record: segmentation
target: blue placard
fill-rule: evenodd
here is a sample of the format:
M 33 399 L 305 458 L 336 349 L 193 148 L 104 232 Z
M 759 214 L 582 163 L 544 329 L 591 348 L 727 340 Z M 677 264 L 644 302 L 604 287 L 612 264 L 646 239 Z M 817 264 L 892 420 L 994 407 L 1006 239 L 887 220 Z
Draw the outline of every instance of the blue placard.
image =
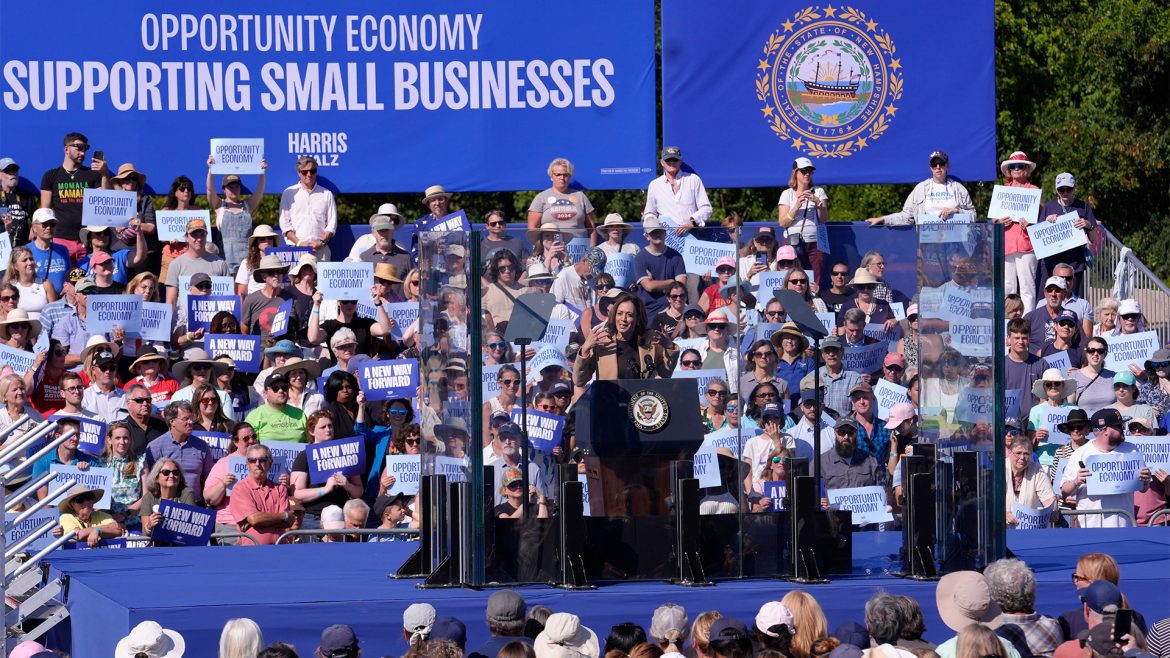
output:
M 197 210 L 156 210 L 155 217 L 156 234 L 159 242 L 168 242 L 172 241 L 183 242 L 186 237 L 186 227 L 189 222 L 199 220 L 209 222 L 209 211 L 201 209 Z
M 764 497 L 771 499 L 772 503 L 771 510 L 776 511 L 784 510 L 784 504 L 786 493 L 786 483 L 782 481 L 764 481 L 762 486 Z
M 471 226 L 466 216 L 465 211 L 461 210 L 448 214 L 438 220 L 428 214 L 416 220 L 417 231 L 422 232 L 470 232 Z
M 187 329 L 192 332 L 202 329 L 207 330 L 213 317 L 220 311 L 228 311 L 238 318 L 241 318 L 240 297 L 232 295 L 212 295 L 210 296 L 188 296 L 187 302 L 188 316 Z
M 192 435 L 206 442 L 210 447 L 213 458 L 217 460 L 232 452 L 233 448 L 231 444 L 230 435 L 224 433 L 195 430 Z
M 552 454 L 553 449 L 561 445 L 562 435 L 565 420 L 563 416 L 529 409 L 526 413 L 529 444 L 533 449 Z M 512 422 L 521 425 L 522 415 L 520 410 L 515 409 L 511 411 Z
M 853 488 L 827 489 L 826 496 L 831 508 L 851 511 L 853 525 L 861 525 L 893 521 L 893 517 L 888 508 L 885 488 L 878 486 L 866 486 Z
M 625 288 L 629 285 L 631 277 L 630 276 L 635 255 L 627 253 L 618 253 L 614 254 L 608 254 L 604 271 L 614 277 L 615 287 L 620 288 Z
M 1153 473 L 1160 469 L 1170 473 L 1170 437 L 1162 436 L 1148 436 L 1144 437 L 1134 436 L 1126 436 L 1125 441 L 1133 445 L 1144 456 L 1145 464 Z
M 232 358 L 238 371 L 248 373 L 255 373 L 259 372 L 263 354 L 261 337 L 253 335 L 233 334 L 224 335 L 220 334 L 206 334 L 204 341 L 207 352 L 214 358 L 226 354 Z
M 10 546 L 32 533 L 47 521 L 55 521 L 59 518 L 57 512 L 54 508 L 40 509 L 18 524 L 14 522 L 21 512 L 6 512 L 5 517 L 5 532 L 6 546 Z M 51 535 L 52 527 L 42 533 L 26 548 L 24 552 L 36 552 L 48 546 L 56 538 Z
M 681 253 L 687 272 L 701 275 L 709 273 L 714 273 L 717 260 L 723 257 L 729 257 L 734 260 L 737 255 L 737 246 L 733 243 L 719 243 L 700 240 L 688 234 L 683 240 Z
M 284 336 L 289 330 L 289 321 L 291 317 L 293 308 L 293 300 L 289 299 L 284 301 L 279 307 L 272 320 L 270 334 L 274 340 Z
M 306 253 L 313 253 L 312 247 L 288 246 L 274 246 L 265 248 L 264 255 L 275 255 L 281 260 L 282 264 L 291 268 L 297 263 L 302 255 Z
M 318 290 L 324 299 L 339 300 L 359 300 L 369 298 L 371 288 L 373 284 L 373 263 L 364 262 L 352 263 L 323 262 L 318 265 Z
M 404 330 L 414 323 L 418 318 L 420 309 L 419 302 L 409 302 L 387 303 L 382 306 L 391 318 L 395 321 L 392 331 L 392 337 L 396 339 L 401 340 Z
M 401 398 L 411 399 L 416 395 L 419 383 L 418 361 L 414 359 L 397 359 L 382 361 L 371 361 L 361 364 L 358 369 L 358 377 L 361 388 L 365 393 L 367 400 L 374 401 Z
M 160 501 L 157 510 L 163 517 L 162 521 L 153 529 L 151 534 L 154 542 L 167 542 L 175 545 L 188 546 L 207 546 L 214 530 L 216 511 L 164 499 Z
M 132 218 L 138 214 L 138 193 L 134 191 L 93 189 L 86 188 L 83 193 L 82 224 L 86 226 L 107 226 L 118 227 L 127 226 Z
M 161 302 L 143 302 L 142 306 L 139 333 L 140 338 L 147 341 L 168 342 L 172 339 L 173 319 L 173 307 L 169 304 Z
M 128 295 L 86 295 L 87 314 L 86 319 L 87 330 L 93 335 L 103 334 L 110 335 L 115 327 L 122 327 L 128 337 L 137 337 L 140 333 L 141 319 L 143 300 L 141 295 L 132 294 Z
M 95 419 L 63 414 L 53 414 L 49 416 L 49 420 L 55 420 L 66 418 L 80 422 L 79 439 L 79 450 L 85 453 L 93 455 L 100 455 L 103 450 L 107 427 L 106 423 Z
M 993 180 L 997 175 L 994 66 L 994 3 L 986 0 L 943 4 L 914 0 L 895 3 L 861 0 L 841 6 L 750 1 L 665 0 L 661 6 L 663 143 L 681 143 L 687 161 L 700 168 L 706 187 L 778 185 L 776 164 L 806 155 L 817 166 L 816 183 L 915 183 L 928 177 L 923 158 L 938 148 L 950 153 L 951 174 L 967 180 Z M 963 42 L 947 44 L 946 75 L 940 75 L 935 35 L 939 25 L 963 25 Z M 971 100 L 940 114 L 936 102 L 951 92 L 954 80 L 961 80 Z M 717 34 L 721 38 L 695 43 L 695 34 Z M 711 130 L 710 117 L 720 116 L 720 130 Z
M 366 459 L 364 437 L 355 436 L 309 445 L 305 448 L 310 482 L 322 482 L 336 472 L 348 476 L 359 475 L 364 471 Z
M 385 460 L 386 470 L 395 478 L 395 482 L 387 492 L 391 495 L 402 493 L 412 496 L 417 494 L 419 490 L 421 466 L 421 457 L 417 455 L 388 455 Z
M 261 441 L 261 444 L 269 448 L 269 453 L 273 460 L 269 472 L 269 478 L 276 481 L 282 473 L 291 473 L 296 457 L 305 450 L 307 444 L 278 441 Z
M 34 353 L 16 349 L 4 344 L 0 344 L 0 364 L 9 366 L 17 373 L 25 373 L 32 369 L 36 357 Z

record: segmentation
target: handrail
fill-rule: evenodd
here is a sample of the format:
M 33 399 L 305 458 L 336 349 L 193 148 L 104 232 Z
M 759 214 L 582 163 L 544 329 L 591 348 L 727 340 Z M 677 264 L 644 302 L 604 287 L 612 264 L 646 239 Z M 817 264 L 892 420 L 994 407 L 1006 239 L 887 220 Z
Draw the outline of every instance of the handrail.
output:
M 7 462 L 14 455 L 22 451 L 56 427 L 57 421 L 46 420 L 32 428 L 13 442 L 0 449 L 0 463 Z M 10 433 L 16 425 L 15 423 L 4 429 Z
M 52 451 L 57 449 L 61 444 L 79 433 L 75 430 L 71 430 L 64 434 L 60 435 L 48 443 L 39 451 L 15 466 L 4 475 L 7 477 L 22 472 L 30 467 L 38 460 Z
M 1150 279 L 1150 281 L 1164 293 L 1170 296 L 1170 287 L 1166 284 L 1137 257 L 1136 253 L 1131 250 L 1130 253 L 1132 256 L 1131 264 L 1140 272 Z M 1119 250 L 1125 248 L 1124 244 L 1106 228 L 1102 225 L 1098 223 L 1098 228 L 1102 233 L 1103 237 Z
M 48 471 L 35 479 L 32 479 L 15 492 L 5 496 L 4 507 L 4 512 L 10 512 L 25 499 L 34 494 L 37 489 L 48 485 L 56 476 L 56 472 Z
M 219 539 L 223 539 L 235 537 L 236 538 L 245 538 L 250 541 L 253 545 L 257 545 L 256 539 L 244 532 L 221 532 L 219 533 L 214 533 L 210 535 L 210 539 L 214 540 Z
M 1151 515 L 1147 521 L 1147 527 L 1152 527 L 1156 525 L 1159 518 L 1164 516 L 1168 517 L 1167 520 L 1170 521 L 1170 509 L 1163 509 L 1155 512 Z
M 1077 509 L 1060 509 L 1062 517 L 1101 515 L 1111 514 L 1122 515 L 1128 519 L 1131 527 L 1137 527 L 1136 520 L 1132 512 L 1119 509 L 1087 509 L 1083 510 Z
M 0 431 L 0 441 L 1 441 L 15 431 L 18 427 L 29 419 L 28 413 L 23 414 L 17 419 Z
M 47 505 L 59 496 L 66 493 L 74 484 L 71 482 L 65 482 L 59 487 L 51 492 L 44 498 L 37 501 L 27 509 L 19 514 L 11 523 L 15 525 L 21 523 Z
M 12 580 L 16 578 L 36 565 L 49 554 L 51 553 L 67 542 L 72 540 L 76 534 L 76 530 L 69 530 L 19 566 L 10 574 L 6 574 L 5 581 L 5 585 Z
M 384 529 L 378 528 L 364 529 L 342 529 L 336 530 L 314 529 L 302 529 L 285 531 L 275 542 L 279 544 L 289 537 L 310 536 L 321 536 L 339 534 L 380 536 L 401 535 L 415 537 L 419 536 L 419 530 L 412 528 L 404 528 Z
M 38 528 L 8 547 L 4 554 L 4 561 L 7 562 L 17 555 L 26 547 L 46 532 L 51 530 L 54 526 L 58 525 L 58 521 L 53 519 L 48 519 Z

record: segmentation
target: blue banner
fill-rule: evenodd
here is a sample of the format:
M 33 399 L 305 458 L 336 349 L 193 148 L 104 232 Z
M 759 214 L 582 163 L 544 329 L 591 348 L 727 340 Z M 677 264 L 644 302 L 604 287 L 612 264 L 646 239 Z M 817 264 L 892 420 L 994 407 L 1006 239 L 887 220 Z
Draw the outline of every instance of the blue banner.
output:
M 334 473 L 340 473 L 346 476 L 360 475 L 364 469 L 366 460 L 364 438 L 359 436 L 331 440 L 321 443 L 308 445 L 305 450 L 310 482 L 323 482 Z
M 184 546 L 207 546 L 215 525 L 215 511 L 164 499 L 160 501 L 156 511 L 164 518 L 152 531 L 151 535 L 154 542 L 164 542 Z
M 278 309 L 277 313 L 273 317 L 271 325 L 270 334 L 274 339 L 278 339 L 284 336 L 289 331 L 289 322 L 293 309 L 293 300 L 290 299 L 283 302 Z
M 206 351 L 214 358 L 227 354 L 232 358 L 238 371 L 248 373 L 259 373 L 263 354 L 260 336 L 235 334 L 222 335 L 208 334 L 204 338 Z
M 49 420 L 55 420 L 66 418 L 77 421 L 80 425 L 79 450 L 91 455 L 100 455 L 104 447 L 107 426 L 105 422 L 89 418 L 64 414 L 53 414 L 49 416 Z
M 230 435 L 226 433 L 213 432 L 197 430 L 192 432 L 192 435 L 202 440 L 208 444 L 211 450 L 213 458 L 217 460 L 231 453 L 234 449 L 231 443 Z
M 398 359 L 383 361 L 372 361 L 364 363 L 358 368 L 358 379 L 367 400 L 373 401 L 403 398 L 410 399 L 416 395 L 419 382 L 417 359 Z
M 530 409 L 526 411 L 528 440 L 533 449 L 548 453 L 552 453 L 555 448 L 561 445 L 565 417 L 559 415 L 542 412 Z M 523 418 L 521 410 L 513 409 L 511 413 L 512 422 L 523 427 L 522 422 Z
M 460 210 L 446 215 L 439 219 L 435 219 L 431 214 L 426 215 L 417 219 L 415 223 L 419 232 L 454 232 L 461 231 L 466 232 L 471 230 L 471 225 L 464 210 Z
M 417 194 L 434 183 L 455 191 L 541 189 L 549 184 L 544 171 L 554 157 L 573 160 L 576 182 L 589 189 L 644 188 L 655 162 L 655 3 L 620 0 L 551 4 L 534 0 L 494 3 L 448 0 L 401 3 L 374 3 L 344 0 L 299 11 L 300 6 L 250 0 L 226 5 L 181 0 L 165 3 L 131 0 L 114 10 L 95 4 L 69 7 L 69 21 L 119 47 L 96 52 L 84 39 L 48 41 L 38 30 L 9 30 L 4 39 L 0 100 L 4 121 L 0 151 L 23 163 L 45 155 L 46 141 L 78 129 L 115 164 L 132 160 L 158 186 L 182 173 L 200 181 L 211 138 L 263 139 L 270 193 L 297 181 L 293 163 L 300 154 L 319 158 L 321 184 L 348 192 L 409 192 Z M 0 22 L 6 25 L 59 25 L 62 7 L 49 3 L 1 3 Z M 36 173 L 59 163 L 46 156 Z M 435 148 L 437 140 L 459 148 Z
M 993 180 L 998 176 L 995 167 L 994 3 L 989 0 L 941 3 L 916 0 L 894 3 L 865 0 L 843 4 L 779 3 L 749 1 L 664 0 L 662 6 L 663 144 L 677 144 L 708 187 L 786 186 L 792 160 L 805 155 L 817 166 L 815 183 L 914 183 L 930 178 L 929 154 L 937 149 L 948 152 L 951 162 L 950 175 L 969 180 Z M 959 25 L 963 39 L 939 38 Z M 700 35 L 719 35 L 713 39 L 695 39 Z

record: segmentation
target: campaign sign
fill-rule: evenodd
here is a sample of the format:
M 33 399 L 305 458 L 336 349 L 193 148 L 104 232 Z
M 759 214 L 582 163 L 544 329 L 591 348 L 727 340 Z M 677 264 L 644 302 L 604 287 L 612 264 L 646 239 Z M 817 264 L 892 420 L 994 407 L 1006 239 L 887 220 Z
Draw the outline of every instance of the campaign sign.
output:
M 1069 435 L 1057 429 L 1057 425 L 1066 422 L 1072 407 L 1054 407 L 1044 404 L 1033 408 L 1033 413 L 1039 413 L 1037 429 L 1045 429 L 1049 432 L 1045 442 L 1051 444 L 1062 445 L 1068 443 L 1070 439 Z
M 716 448 L 725 448 L 729 450 L 738 458 L 740 457 L 740 450 L 741 442 L 744 444 L 752 438 L 760 434 L 760 430 L 751 430 L 739 428 L 726 428 L 705 434 L 703 444 L 712 446 Z
M 551 320 L 548 324 L 544 334 L 540 337 L 539 341 L 546 344 L 554 346 L 563 351 L 569 343 L 570 335 L 574 331 L 574 327 L 571 321 L 567 320 Z
M 714 272 L 717 259 L 724 257 L 730 257 L 734 260 L 737 254 L 736 245 L 732 243 L 719 243 L 700 240 L 689 234 L 683 239 L 683 249 L 681 253 L 688 273 L 700 274 Z
M 32 370 L 35 359 L 35 354 L 23 350 L 19 350 L 0 343 L 0 364 L 9 366 L 17 373 L 24 373 Z
M 404 330 L 408 328 L 417 321 L 420 309 L 419 302 L 409 302 L 385 303 L 383 307 L 394 322 L 392 329 L 392 337 L 400 341 Z
M 269 479 L 276 481 L 282 473 L 291 473 L 293 465 L 296 459 L 306 449 L 306 444 L 281 441 L 261 441 L 261 444 L 269 448 L 269 452 L 273 461 L 269 471 Z
M 874 343 L 876 344 L 846 348 L 844 355 L 844 369 L 863 374 L 867 374 L 881 371 L 883 361 L 888 351 L 888 346 L 884 343 Z
M 308 445 L 305 450 L 309 472 L 310 482 L 322 482 L 335 473 L 340 473 L 346 476 L 360 475 L 364 470 L 366 460 L 364 438 L 360 436 L 355 436 Z
M 1028 226 L 1026 230 L 1030 238 L 1037 258 L 1047 258 L 1075 248 L 1089 245 L 1085 230 L 1072 226 L 1079 216 L 1075 210 L 1059 216 L 1052 222 L 1042 221 Z
M 579 262 L 587 250 L 590 246 L 588 237 L 574 237 L 565 244 L 566 253 L 568 254 L 568 261 L 570 264 Z
M 12 246 L 11 237 L 6 231 L 0 234 L 0 267 L 6 271 L 11 261 Z M 2 220 L 6 212 L 0 212 L 0 220 Z M 5 211 L 10 209 L 7 207 L 1 207 Z
M 193 332 L 203 328 L 206 332 L 210 327 L 210 323 L 216 314 L 222 311 L 228 311 L 237 318 L 241 318 L 240 297 L 233 295 L 210 295 L 208 296 L 188 296 L 187 303 L 188 314 L 187 330 Z
M 318 289 L 324 299 L 339 300 L 357 300 L 369 297 L 371 288 L 373 284 L 373 263 L 364 262 L 354 263 L 347 263 L 323 262 L 318 264 Z
M 1066 373 L 1070 370 L 1071 366 L 1067 350 L 1062 350 L 1051 355 L 1042 357 L 1048 368 L 1057 368 L 1062 374 Z
M 435 455 L 435 474 L 447 476 L 447 482 L 465 482 L 468 480 L 467 475 L 467 470 L 469 467 L 469 461 L 467 457 L 458 458 L 439 455 Z
M 1009 389 L 1004 392 L 1004 412 L 1006 416 L 1018 416 L 1022 394 L 1022 389 Z
M 894 316 L 897 320 L 901 321 L 906 319 L 905 305 L 904 302 L 891 302 L 889 305 Z
M 880 486 L 860 487 L 836 489 L 826 489 L 826 496 L 831 508 L 852 511 L 853 525 L 862 525 L 892 521 L 893 517 L 888 508 L 885 488 Z
M 975 302 L 974 297 L 969 293 L 956 286 L 946 286 L 942 298 L 942 307 L 939 312 L 941 317 L 952 322 L 962 322 L 972 318 L 972 307 Z
M 782 481 L 765 481 L 761 483 L 764 497 L 772 501 L 771 511 L 780 511 L 784 509 L 784 502 L 786 498 L 786 483 Z
M 677 251 L 681 254 L 684 250 L 685 238 L 690 237 L 689 231 L 681 236 L 676 234 L 674 229 L 682 227 L 690 227 L 691 225 L 689 218 L 682 220 L 676 220 L 672 217 L 660 214 L 659 219 L 662 225 L 666 230 L 665 242 L 667 246 Z
M 111 487 L 114 475 L 113 470 L 109 468 L 92 466 L 82 471 L 76 466 L 57 464 L 51 464 L 49 470 L 56 475 L 49 483 L 48 487 L 51 492 L 66 483 L 79 483 L 90 489 L 102 489 L 103 495 L 95 504 L 95 509 L 109 510 L 111 503 Z M 51 502 L 54 506 L 66 497 L 67 490 L 65 494 L 54 498 Z
M 87 295 L 86 300 L 87 314 L 86 321 L 88 330 L 92 335 L 111 334 L 115 327 L 122 327 L 128 337 L 137 337 L 140 332 L 141 312 L 143 301 L 142 296 L 137 294 L 128 295 Z
M 630 279 L 630 275 L 635 255 L 627 253 L 618 253 L 614 254 L 607 254 L 607 258 L 604 271 L 614 277 L 616 288 L 625 288 L 631 283 Z
M 944 289 L 940 287 L 937 288 L 925 286 L 919 290 L 919 311 L 921 316 L 927 318 L 947 318 L 942 312 L 943 306 Z
M 673 340 L 674 344 L 678 346 L 680 352 L 690 349 L 697 349 L 702 345 L 707 343 L 707 338 L 703 337 L 695 338 L 684 339 L 680 338 Z
M 172 339 L 173 317 L 173 306 L 164 302 L 142 302 L 140 320 L 139 335 L 141 339 L 148 341 L 168 342 Z
M 48 420 L 56 420 L 62 418 L 69 418 L 78 422 L 80 426 L 79 450 L 90 455 L 100 455 L 103 450 L 107 427 L 105 422 L 89 418 L 64 414 L 54 414 L 49 416 Z
M 192 435 L 204 441 L 210 447 L 213 458 L 218 460 L 229 454 L 234 449 L 231 443 L 229 434 L 225 433 L 197 430 L 192 432 Z
M 234 279 L 230 276 L 211 276 L 212 288 L 209 295 L 224 296 L 235 295 L 235 288 Z M 178 306 L 186 308 L 191 275 L 182 275 L 178 277 L 178 287 L 179 293 Z
M 700 405 L 704 406 L 706 401 L 705 390 L 709 382 L 716 379 L 725 379 L 727 375 L 725 370 L 716 368 L 711 369 L 687 370 L 676 370 L 671 378 L 680 379 L 690 378 L 695 380 Z
M 210 227 L 209 210 L 195 209 L 193 210 L 156 210 L 155 217 L 156 234 L 159 242 L 183 242 L 186 238 L 186 228 L 189 222 L 199 220 L 207 222 Z
M 1038 217 L 1041 200 L 1042 189 L 1036 188 L 1007 187 L 1000 184 L 993 187 L 993 192 L 987 213 L 988 219 L 999 219 L 1010 218 L 1016 221 L 1023 219 L 1034 223 Z
M 1049 528 L 1051 525 L 1053 506 L 1037 509 L 1025 508 L 1017 502 L 1013 504 L 1012 512 L 1018 523 L 1008 527 L 1021 530 Z
M 52 508 L 39 510 L 18 524 L 14 523 L 22 512 L 6 512 L 5 517 L 5 546 L 9 547 L 31 534 L 47 521 L 57 521 L 58 517 L 57 511 Z M 26 547 L 22 552 L 34 553 L 48 546 L 55 538 L 51 534 L 54 527 L 50 526 Z
M 226 493 L 230 496 L 237 482 L 249 476 L 249 470 L 246 457 L 234 455 L 229 457 L 228 466 L 228 474 L 235 476 L 236 481 L 226 487 Z
M 138 214 L 138 193 L 134 191 L 93 189 L 85 188 L 83 194 L 82 224 L 86 226 L 121 227 L 129 225 L 131 219 Z
M 313 248 L 309 247 L 295 246 L 287 245 L 285 246 L 273 246 L 265 248 L 264 255 L 274 255 L 278 257 L 283 265 L 291 268 L 300 260 L 301 256 L 307 253 L 313 253 Z
M 917 217 L 917 224 L 927 228 L 919 231 L 920 242 L 924 244 L 967 243 L 970 231 L 971 215 L 964 213 L 957 213 L 944 221 L 938 214 L 920 213 Z
M 1094 496 L 1131 493 L 1141 489 L 1140 470 L 1145 465 L 1143 456 L 1140 452 L 1134 453 L 1113 453 L 1090 455 L 1084 458 L 1085 465 L 1091 474 L 1087 481 L 1087 495 Z
M 1127 435 L 1125 441 L 1133 445 L 1143 455 L 1146 465 L 1153 473 L 1160 469 L 1170 473 L 1170 437 L 1164 436 L 1139 436 Z
M 470 232 L 472 228 L 466 216 L 465 211 L 461 210 L 448 214 L 439 219 L 435 219 L 429 213 L 422 222 L 416 221 L 417 232 Z
M 401 493 L 411 496 L 418 494 L 420 482 L 421 457 L 417 455 L 387 455 L 385 460 L 386 472 L 395 478 L 395 484 L 386 492 L 390 495 Z
M 583 516 L 591 516 L 589 498 L 588 480 L 587 475 L 583 473 L 578 473 L 578 480 L 582 485 L 583 509 Z
M 896 404 L 909 402 L 908 393 L 908 389 L 884 379 L 878 379 L 873 388 L 873 393 L 876 399 L 877 407 L 877 414 L 878 418 L 884 420 L 888 419 L 892 407 Z
M 358 378 L 367 400 L 374 401 L 402 398 L 411 399 L 417 394 L 419 382 L 417 359 L 398 359 L 383 361 L 370 361 L 362 363 L 358 370 Z
M 210 152 L 215 161 L 210 168 L 212 174 L 218 175 L 231 174 L 263 174 L 262 161 L 264 157 L 264 140 L 260 138 L 210 138 Z
M 498 364 L 494 365 L 483 365 L 481 371 L 482 378 L 481 385 L 481 391 L 482 399 L 486 401 L 498 395 L 500 389 L 498 379 L 499 371 L 503 368 L 505 364 Z
M 571 370 L 565 357 L 563 348 L 540 343 L 538 348 L 535 342 L 532 346 L 536 348 L 536 353 L 529 362 L 528 383 L 532 383 L 541 379 L 541 370 L 551 366 L 558 366 L 566 370 Z
M 214 357 L 226 354 L 232 358 L 239 372 L 250 373 L 259 373 L 263 354 L 261 337 L 256 335 L 230 334 L 206 334 L 204 339 L 206 351 Z
M 271 324 L 270 334 L 275 340 L 289 332 L 289 323 L 293 309 L 293 300 L 289 299 L 284 301 L 278 308 L 277 312 L 273 317 Z
M 835 333 L 836 325 L 836 314 L 830 311 L 824 312 L 816 312 L 815 315 L 827 332 L 831 335 Z
M 864 326 L 863 333 L 865 336 L 872 337 L 880 343 L 895 343 L 901 338 L 902 334 L 900 325 L 895 324 L 893 328 L 888 331 L 885 330 L 884 324 L 869 323 Z
M 770 340 L 772 335 L 779 331 L 783 327 L 783 323 L 759 323 L 755 328 L 755 336 L 753 342 L 756 340 Z M 746 346 L 750 348 L 750 343 Z
M 214 530 L 216 511 L 164 499 L 159 502 L 157 512 L 163 516 L 162 520 L 151 532 L 154 542 L 164 542 L 181 546 L 207 546 Z
M 693 473 L 702 488 L 722 486 L 720 475 L 716 449 L 713 445 L 704 444 L 695 452 L 693 460 Z
M 527 428 L 529 443 L 532 448 L 543 452 L 550 453 L 561 444 L 565 418 L 559 415 L 529 409 L 526 413 L 527 419 Z M 521 410 L 513 409 L 511 413 L 512 421 L 523 428 Z
M 993 332 L 993 321 L 988 319 L 956 319 L 950 320 L 950 345 L 963 355 L 969 357 L 988 357 L 992 356 Z
M 994 388 L 985 388 L 963 387 L 960 392 L 958 403 L 956 408 L 955 417 L 959 422 L 969 423 L 990 422 L 993 402 L 996 393 Z
M 1153 353 L 1161 346 L 1161 342 L 1156 331 L 1145 331 L 1140 333 L 1125 335 L 1104 336 L 1109 346 L 1104 367 L 1115 372 L 1127 371 L 1131 362 L 1144 368 L 1144 362 L 1152 357 Z
M 783 282 L 786 272 L 765 271 L 757 274 L 757 287 L 755 296 L 757 301 L 757 308 L 762 311 L 770 301 L 774 298 L 775 292 L 783 289 Z

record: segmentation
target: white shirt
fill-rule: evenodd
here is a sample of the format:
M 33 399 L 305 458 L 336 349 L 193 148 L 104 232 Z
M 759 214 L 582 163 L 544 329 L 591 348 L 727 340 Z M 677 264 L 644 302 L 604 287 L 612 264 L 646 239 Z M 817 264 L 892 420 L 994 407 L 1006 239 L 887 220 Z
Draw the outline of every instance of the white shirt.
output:
M 702 226 L 712 214 L 712 208 L 701 179 L 697 175 L 681 170 L 676 179 L 679 185 L 676 193 L 664 174 L 652 180 L 648 186 L 646 204 L 643 213 L 643 220 L 648 216 L 658 217 L 663 216 L 683 222 L 689 219 L 696 225 Z
M 550 291 L 559 303 L 568 303 L 579 309 L 583 310 L 590 305 L 590 301 L 586 298 L 587 292 L 583 285 L 582 279 L 573 266 L 567 266 L 557 276 L 552 285 Z
M 1076 489 L 1077 510 L 1121 509 L 1132 512 L 1134 508 L 1134 497 L 1132 493 L 1091 496 L 1087 495 L 1087 483 Z M 1090 455 L 1110 454 L 1097 448 L 1095 437 L 1073 452 L 1068 459 L 1065 470 L 1060 479 L 1060 484 L 1075 481 L 1082 462 Z M 1079 519 L 1080 527 L 1129 527 L 1128 519 L 1120 515 L 1109 514 L 1107 515 L 1087 515 Z M 1121 454 L 1140 453 L 1132 443 L 1123 442 L 1110 452 Z
M 788 188 L 781 194 L 778 205 L 788 205 L 791 212 L 795 217 L 791 224 L 783 231 L 785 235 L 799 235 L 804 242 L 816 242 L 817 236 L 817 225 L 819 218 L 817 205 L 810 201 L 806 201 L 797 208 L 796 204 L 797 194 L 792 188 Z M 814 187 L 812 191 L 817 198 L 827 202 L 827 195 L 822 187 Z
M 85 389 L 83 394 L 82 407 L 94 413 L 107 423 L 113 422 L 125 414 L 125 392 L 115 385 L 109 393 L 102 392 L 96 384 L 92 384 Z
M 760 481 L 765 470 L 768 466 L 768 457 L 776 450 L 773 442 L 765 433 L 750 438 L 744 445 L 742 457 L 742 461 L 748 463 L 752 471 L 752 479 L 754 483 Z M 797 443 L 792 435 L 785 433 L 780 435 L 781 440 L 785 448 L 789 450 L 791 457 L 796 458 L 811 459 L 812 449 L 801 443 Z
M 280 205 L 280 228 L 282 235 L 293 232 L 300 241 L 309 240 L 322 240 L 325 233 L 336 234 L 337 216 L 335 201 L 332 192 L 317 184 L 310 192 L 298 183 L 286 188 L 282 193 Z

